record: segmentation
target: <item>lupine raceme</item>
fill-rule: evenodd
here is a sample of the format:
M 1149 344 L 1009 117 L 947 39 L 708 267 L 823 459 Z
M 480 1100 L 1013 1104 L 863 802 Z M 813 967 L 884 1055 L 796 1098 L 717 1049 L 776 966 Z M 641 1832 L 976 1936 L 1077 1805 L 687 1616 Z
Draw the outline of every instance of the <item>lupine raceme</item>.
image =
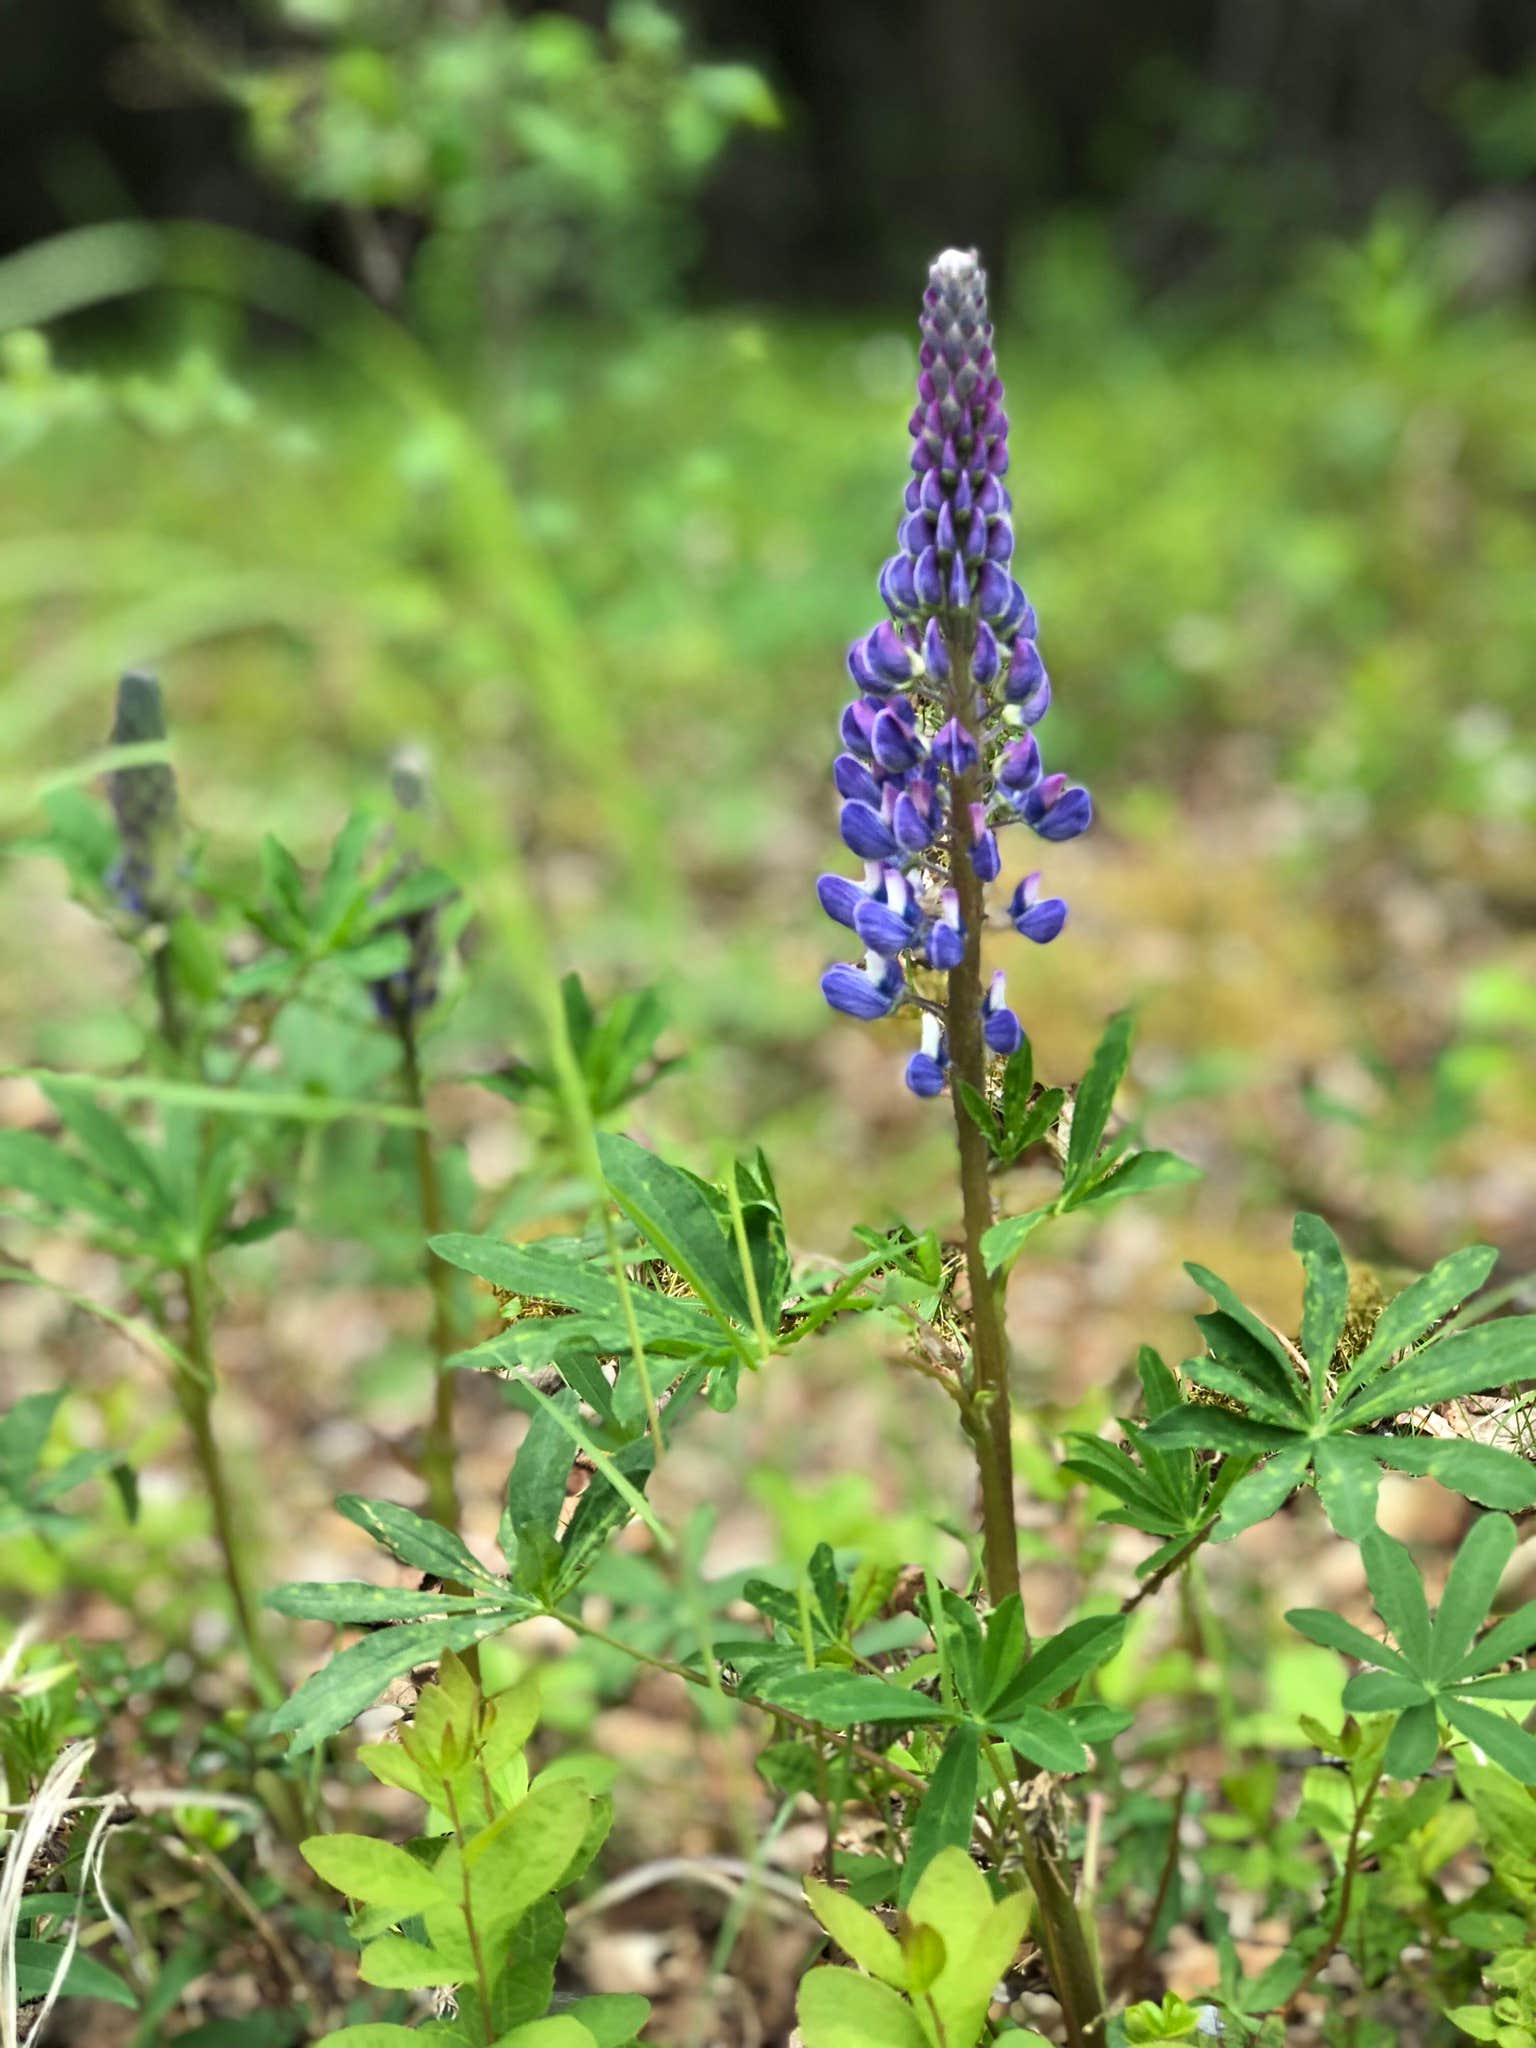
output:
M 948 250 L 932 264 L 922 306 L 917 401 L 909 422 L 913 446 L 896 551 L 883 565 L 877 587 L 890 615 L 850 645 L 846 663 L 858 693 L 842 714 L 833 778 L 841 799 L 841 838 L 864 865 L 859 880 L 825 873 L 817 884 L 823 910 L 862 942 L 863 961 L 829 967 L 820 984 L 829 1005 L 869 1021 L 909 1005 L 921 1013 L 921 1041 L 906 1066 L 906 1083 L 918 1096 L 937 1096 L 946 1086 L 956 1033 L 980 1033 L 981 1058 L 1008 1056 L 1023 1038 L 1000 972 L 980 992 L 980 943 L 991 889 L 1004 875 L 1000 832 L 1019 823 L 1048 844 L 1072 839 L 1092 822 L 1089 792 L 1044 768 L 1034 729 L 1050 707 L 1051 686 L 1039 652 L 1035 612 L 1014 574 L 1007 421 L 987 310 L 986 277 L 973 251 Z M 1033 868 L 1006 895 L 1006 920 L 1023 938 L 1046 944 L 1062 930 L 1068 908 Z M 957 997 L 976 1015 L 956 1015 Z
M 180 827 L 175 776 L 167 762 L 140 762 L 111 771 L 105 779 L 119 839 L 119 854 L 107 876 L 107 885 L 124 910 L 147 924 L 167 917 L 174 903 Z M 119 679 L 110 744 L 115 747 L 163 741 L 167 735 L 161 688 L 154 676 L 129 671 Z
M 399 1028 L 401 1022 L 421 1016 L 433 1006 L 438 996 L 442 963 L 439 926 L 439 903 L 429 901 L 394 918 L 385 929 L 403 935 L 409 947 L 406 962 L 392 973 L 369 984 L 375 1008 L 380 1019 Z M 428 801 L 425 764 L 410 749 L 402 749 L 391 765 L 391 789 L 402 812 L 420 811 Z M 416 855 L 408 854 L 388 872 L 378 894 L 387 898 L 420 869 Z

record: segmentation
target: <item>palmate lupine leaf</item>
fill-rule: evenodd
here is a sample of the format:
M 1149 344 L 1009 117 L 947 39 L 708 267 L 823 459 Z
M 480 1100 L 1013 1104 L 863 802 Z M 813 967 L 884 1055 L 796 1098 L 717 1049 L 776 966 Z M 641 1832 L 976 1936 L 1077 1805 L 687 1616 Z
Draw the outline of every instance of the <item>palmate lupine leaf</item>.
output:
M 1329 1376 L 1348 1317 L 1348 1276 L 1337 1240 L 1320 1217 L 1298 1215 L 1292 1237 L 1306 1273 L 1299 1348 L 1296 1354 L 1215 1275 L 1199 1265 L 1187 1268 L 1217 1304 L 1198 1319 L 1209 1353 L 1183 1365 L 1184 1378 L 1219 1400 L 1189 1402 L 1154 1416 L 1144 1433 L 1144 1445 L 1169 1449 L 1209 1449 L 1260 1461 L 1226 1496 L 1215 1540 L 1227 1540 L 1278 1508 L 1310 1475 L 1334 1528 L 1354 1541 L 1373 1529 L 1381 1466 L 1428 1474 L 1483 1505 L 1509 1510 L 1536 1505 L 1536 1464 L 1486 1443 L 1378 1434 L 1372 1426 L 1409 1411 L 1515 1381 L 1536 1372 L 1536 1316 L 1508 1317 L 1456 1330 L 1398 1356 L 1437 1323 L 1490 1271 L 1495 1254 L 1485 1247 L 1469 1247 L 1410 1285 L 1383 1311 L 1370 1341 L 1329 1393 Z
M 1244 1460 L 1228 1458 L 1216 1473 L 1199 1461 L 1191 1448 L 1160 1445 L 1149 1436 L 1147 1424 L 1122 1417 L 1117 1422 L 1125 1441 L 1124 1448 L 1083 1432 L 1068 1433 L 1069 1452 L 1062 1467 L 1110 1496 L 1115 1505 L 1101 1513 L 1099 1520 L 1120 1523 L 1166 1539 L 1137 1569 L 1140 1576 L 1154 1570 L 1207 1525 L 1224 1495 L 1242 1474 Z M 1143 1346 L 1136 1362 L 1148 1423 L 1181 1407 L 1178 1380 L 1154 1350 Z
M 1375 1529 L 1360 1544 L 1374 1606 L 1396 1639 L 1395 1649 L 1325 1609 L 1292 1609 L 1285 1618 L 1309 1640 L 1352 1656 L 1367 1666 L 1346 1683 L 1342 1702 L 1349 1712 L 1397 1714 L 1383 1759 L 1388 1775 L 1410 1778 L 1430 1769 L 1440 1749 L 1440 1719 L 1522 1783 L 1536 1786 L 1536 1736 L 1483 1703 L 1492 1700 L 1536 1701 L 1536 1669 L 1503 1670 L 1499 1668 L 1536 1645 L 1536 1601 L 1477 1635 L 1516 1544 L 1515 1526 L 1505 1515 L 1480 1516 L 1458 1550 L 1437 1611 L 1431 1613 L 1420 1576 L 1405 1546 Z

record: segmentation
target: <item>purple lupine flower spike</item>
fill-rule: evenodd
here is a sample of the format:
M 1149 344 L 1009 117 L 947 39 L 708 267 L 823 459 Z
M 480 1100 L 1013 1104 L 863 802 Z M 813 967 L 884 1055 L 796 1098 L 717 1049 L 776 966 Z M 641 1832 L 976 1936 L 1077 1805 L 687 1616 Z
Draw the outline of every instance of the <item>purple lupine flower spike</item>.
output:
M 176 896 L 179 819 L 175 774 L 167 762 L 141 762 L 109 772 L 105 782 L 117 829 L 118 855 L 106 877 L 107 886 L 122 908 L 141 923 L 155 923 L 171 914 Z M 109 744 L 125 746 L 165 740 L 168 736 L 159 681 L 146 674 L 128 672 L 119 681 Z
M 1092 821 L 1089 794 L 1059 773 L 1047 775 L 1034 731 L 1052 701 L 1034 608 L 1014 575 L 1014 507 L 1004 479 L 1009 471 L 1008 424 L 987 311 L 985 275 L 972 252 L 949 250 L 933 262 L 922 304 L 916 402 L 910 416 L 911 470 L 897 523 L 897 549 L 881 568 L 877 586 L 889 615 L 851 643 L 847 666 L 860 695 L 842 711 L 835 775 L 843 840 L 866 864 L 862 883 L 826 874 L 816 886 L 827 916 L 856 932 L 867 949 L 863 965 L 834 965 L 822 978 L 823 993 L 834 1008 L 872 1020 L 913 1002 L 923 1009 L 922 1044 L 906 1064 L 906 1084 L 921 1097 L 943 1092 L 952 1060 L 941 1016 L 947 978 L 963 967 L 975 991 L 985 888 L 1001 874 L 1000 831 L 1021 821 L 1049 842 L 1070 840 Z M 1060 932 L 1068 911 L 1061 898 L 1041 896 L 1039 874 L 1017 884 L 1006 919 L 1020 935 L 1044 944 Z M 999 973 L 979 1005 L 983 1054 L 1006 1059 L 1024 1040 Z

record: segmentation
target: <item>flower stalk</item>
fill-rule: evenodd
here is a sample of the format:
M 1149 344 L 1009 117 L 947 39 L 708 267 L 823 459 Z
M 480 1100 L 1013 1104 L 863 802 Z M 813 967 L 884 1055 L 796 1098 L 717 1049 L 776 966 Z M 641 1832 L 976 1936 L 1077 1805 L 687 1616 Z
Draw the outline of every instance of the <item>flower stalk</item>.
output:
M 989 887 L 1002 875 L 1001 831 L 1019 823 L 1051 846 L 1078 836 L 1092 820 L 1088 791 L 1045 771 L 1034 729 L 1051 704 L 1034 609 L 1014 576 L 1007 417 L 987 313 L 985 275 L 972 252 L 948 250 L 933 263 L 923 302 L 916 406 L 908 423 L 913 445 L 896 553 L 885 562 L 876 584 L 889 615 L 849 647 L 848 668 L 859 694 L 843 711 L 834 773 L 844 845 L 864 863 L 862 882 L 827 873 L 816 884 L 822 908 L 865 947 L 863 961 L 830 966 L 820 984 L 830 1006 L 869 1022 L 912 1008 L 921 1016 L 921 1042 L 905 1063 L 906 1086 L 921 1099 L 952 1091 L 969 1296 L 969 1360 L 959 1404 L 978 1470 L 984 1583 L 993 1607 L 1020 1591 L 1013 1483 L 1009 1362 L 1002 1284 L 990 1275 L 982 1243 L 992 1221 L 989 1144 L 966 1103 L 987 1101 L 990 1076 L 1025 1040 L 1000 973 L 984 979 Z M 1042 1944 L 1073 2048 L 1103 2048 L 1107 2011 L 1091 1932 L 1047 1812 L 1038 1831 L 1024 1818 L 1019 1849 L 1038 1907 Z M 1050 943 L 1066 923 L 1067 904 L 1044 893 L 1038 869 L 1018 878 L 1006 901 L 1005 924 L 1035 944 Z

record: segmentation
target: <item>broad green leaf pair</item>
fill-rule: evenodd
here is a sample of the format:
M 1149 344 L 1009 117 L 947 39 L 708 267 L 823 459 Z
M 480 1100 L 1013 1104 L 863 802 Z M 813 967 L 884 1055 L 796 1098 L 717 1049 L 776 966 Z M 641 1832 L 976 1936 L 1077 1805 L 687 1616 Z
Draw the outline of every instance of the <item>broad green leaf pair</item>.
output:
M 1011 1964 L 1029 1923 L 1029 1896 L 1015 1891 L 995 1900 L 985 1878 L 962 1848 L 941 1851 L 928 1865 L 911 1896 L 897 1936 L 845 1894 L 814 1880 L 806 1880 L 806 1898 L 817 1919 L 859 1969 L 825 1966 L 812 1969 L 800 1982 L 796 2015 L 805 2048 L 971 2048 L 983 2031 L 995 1985 Z

